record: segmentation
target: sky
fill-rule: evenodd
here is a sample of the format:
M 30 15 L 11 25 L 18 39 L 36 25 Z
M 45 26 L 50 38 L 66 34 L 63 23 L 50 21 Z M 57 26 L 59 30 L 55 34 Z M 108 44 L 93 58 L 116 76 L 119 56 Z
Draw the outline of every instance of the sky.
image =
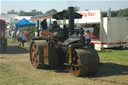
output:
M 44 13 L 49 10 L 52 9 L 57 9 L 55 10 L 60 11 L 64 9 L 65 9 L 70 6 L 76 6 L 80 7 L 80 11 L 84 11 L 86 9 L 92 10 L 96 10 L 101 9 L 101 11 L 106 11 L 110 8 L 108 7 L 111 7 L 111 10 L 117 10 L 121 9 L 128 8 L 128 0 L 0 0 L 0 13 L 7 13 L 7 11 L 9 11 L 13 9 L 14 9 L 14 10 L 19 12 L 20 10 L 27 11 L 31 11 L 33 9 L 37 9 L 35 10 L 42 11 Z

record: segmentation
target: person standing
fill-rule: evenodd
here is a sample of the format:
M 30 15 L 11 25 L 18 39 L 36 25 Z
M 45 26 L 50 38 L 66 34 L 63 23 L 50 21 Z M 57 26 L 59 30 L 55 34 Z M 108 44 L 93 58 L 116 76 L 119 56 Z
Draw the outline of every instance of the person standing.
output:
M 16 31 L 12 30 L 11 35 L 11 41 L 14 42 L 15 40 L 15 32 Z
M 17 31 L 17 38 L 19 45 L 20 46 L 21 46 L 22 40 L 22 33 L 19 29 L 19 31 Z
M 22 32 L 22 47 L 24 47 L 24 45 L 26 38 L 24 32 Z
M 47 30 L 47 22 L 45 18 L 41 23 L 41 30 Z
M 60 27 L 57 22 L 58 21 L 54 21 L 53 23 L 52 30 L 54 32 L 58 31 L 60 28 Z
M 26 42 L 30 41 L 29 40 L 29 32 L 27 31 L 25 31 L 25 34 Z
M 29 46 L 29 32 L 27 30 L 25 33 L 25 39 L 27 40 L 25 40 L 27 43 L 28 48 Z
M 90 31 L 88 30 L 86 30 L 84 34 L 85 39 L 85 43 L 89 48 L 91 40 L 90 37 Z

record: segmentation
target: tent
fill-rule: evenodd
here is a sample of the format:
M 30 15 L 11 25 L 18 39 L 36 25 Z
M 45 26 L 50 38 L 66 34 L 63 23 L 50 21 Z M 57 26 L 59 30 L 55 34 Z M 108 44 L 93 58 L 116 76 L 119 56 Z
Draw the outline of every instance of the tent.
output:
M 27 26 L 35 26 L 35 23 L 33 23 L 29 21 L 24 18 L 23 19 L 16 23 L 16 27 L 17 29 L 20 28 Z

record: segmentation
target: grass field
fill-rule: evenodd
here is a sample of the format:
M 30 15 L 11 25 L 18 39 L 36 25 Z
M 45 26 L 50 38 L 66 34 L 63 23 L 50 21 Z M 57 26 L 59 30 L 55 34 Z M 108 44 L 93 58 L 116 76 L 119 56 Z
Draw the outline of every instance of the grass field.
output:
M 105 49 L 102 51 L 97 53 L 99 54 L 101 63 L 102 63 L 98 72 L 96 75 L 87 77 L 75 77 L 68 73 L 67 70 L 62 69 L 58 71 L 58 69 L 37 69 L 33 68 L 29 60 L 29 51 L 23 48 L 18 47 L 18 44 L 9 42 L 8 50 L 7 53 L 2 54 L 1 52 L 0 55 L 0 85 L 128 85 L 128 50 L 110 49 Z
M 128 49 L 123 50 L 119 49 L 106 49 L 100 52 L 98 52 L 100 57 L 100 61 L 105 63 L 109 62 L 123 65 L 128 65 Z

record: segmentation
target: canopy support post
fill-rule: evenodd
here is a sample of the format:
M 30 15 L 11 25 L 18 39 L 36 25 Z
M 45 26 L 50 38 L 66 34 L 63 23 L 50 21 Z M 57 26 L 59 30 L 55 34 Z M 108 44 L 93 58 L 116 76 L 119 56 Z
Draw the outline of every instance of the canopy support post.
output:
M 38 38 L 40 35 L 39 24 L 39 20 L 37 20 L 37 34 Z

